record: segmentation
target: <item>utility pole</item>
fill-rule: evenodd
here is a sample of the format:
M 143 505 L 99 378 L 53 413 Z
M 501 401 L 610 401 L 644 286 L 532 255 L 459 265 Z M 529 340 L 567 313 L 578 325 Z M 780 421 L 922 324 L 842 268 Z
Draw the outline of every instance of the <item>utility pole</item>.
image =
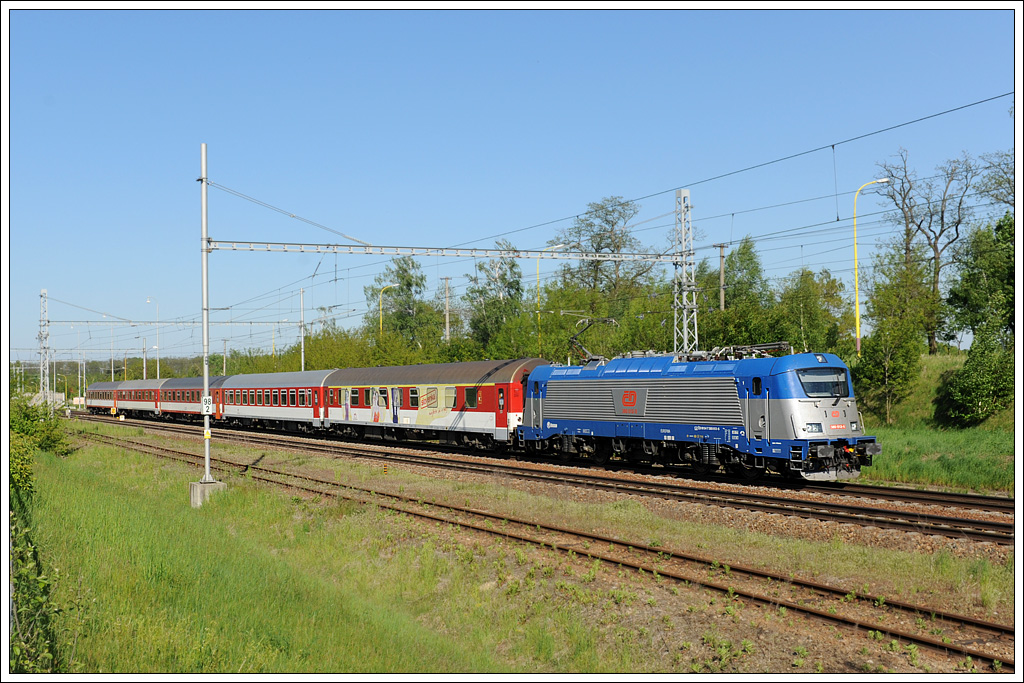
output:
M 210 389 L 209 364 L 209 288 L 208 265 L 209 246 L 208 229 L 208 183 L 206 149 L 206 143 L 201 143 L 201 174 L 198 180 L 201 184 L 201 233 L 202 312 L 203 324 L 203 388 L 201 409 L 204 426 L 204 474 L 200 482 L 190 482 L 190 497 L 192 508 L 200 507 L 213 491 L 226 489 L 226 483 L 216 481 L 211 475 L 210 462 L 211 429 L 210 416 L 213 412 L 214 404 Z
M 304 371 L 304 297 L 304 290 L 300 287 L 300 327 L 301 349 L 301 370 Z
M 725 311 L 725 284 L 724 263 L 725 259 L 724 250 L 726 244 L 716 244 L 712 246 L 720 248 L 720 311 Z
M 445 281 L 445 336 L 444 338 L 446 343 L 450 343 L 450 329 L 449 306 L 449 285 L 450 277 L 442 277 Z

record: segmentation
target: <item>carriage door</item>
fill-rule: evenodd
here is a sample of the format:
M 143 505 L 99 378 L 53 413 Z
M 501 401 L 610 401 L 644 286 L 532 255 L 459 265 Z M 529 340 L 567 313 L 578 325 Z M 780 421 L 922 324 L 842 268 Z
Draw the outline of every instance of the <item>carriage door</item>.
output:
M 318 419 L 320 415 L 320 408 L 322 387 L 318 387 L 312 390 L 312 413 L 314 420 Z
M 506 395 L 506 387 L 497 386 L 497 410 L 495 416 L 495 428 L 508 428 L 508 411 Z M 507 387 L 511 389 L 512 384 Z

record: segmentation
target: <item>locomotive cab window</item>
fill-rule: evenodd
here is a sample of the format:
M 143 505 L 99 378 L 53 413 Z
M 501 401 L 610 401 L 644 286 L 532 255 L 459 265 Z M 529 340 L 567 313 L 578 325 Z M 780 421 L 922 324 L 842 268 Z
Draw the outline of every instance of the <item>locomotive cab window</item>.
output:
M 809 398 L 845 398 L 849 396 L 849 385 L 846 370 L 841 368 L 810 368 L 795 371 L 806 394 Z
M 762 390 L 762 379 L 759 377 L 754 377 L 752 383 L 752 391 L 753 395 L 760 395 Z

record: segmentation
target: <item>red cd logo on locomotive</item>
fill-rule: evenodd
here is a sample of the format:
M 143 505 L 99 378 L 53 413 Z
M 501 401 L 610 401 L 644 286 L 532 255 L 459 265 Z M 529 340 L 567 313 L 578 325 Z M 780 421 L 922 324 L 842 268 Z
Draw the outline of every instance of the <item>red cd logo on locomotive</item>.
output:
M 636 405 L 637 401 L 637 395 L 636 391 L 630 391 L 624 391 L 622 398 L 622 403 L 624 407 L 632 407 Z

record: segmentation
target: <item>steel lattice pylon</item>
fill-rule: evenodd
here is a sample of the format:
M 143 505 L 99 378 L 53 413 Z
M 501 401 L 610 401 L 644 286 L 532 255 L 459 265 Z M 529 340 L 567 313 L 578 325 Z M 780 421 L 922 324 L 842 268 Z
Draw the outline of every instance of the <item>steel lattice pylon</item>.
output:
M 674 334 L 673 349 L 675 354 L 689 354 L 695 352 L 698 347 L 695 269 L 692 226 L 690 216 L 691 209 L 689 190 L 676 190 L 676 222 L 674 259 Z
M 40 366 L 39 370 L 40 378 L 40 396 L 46 403 L 52 414 L 52 402 L 50 398 L 49 371 L 49 326 L 48 315 L 47 290 L 42 288 L 40 298 L 40 329 L 38 337 L 40 344 L 39 348 Z

